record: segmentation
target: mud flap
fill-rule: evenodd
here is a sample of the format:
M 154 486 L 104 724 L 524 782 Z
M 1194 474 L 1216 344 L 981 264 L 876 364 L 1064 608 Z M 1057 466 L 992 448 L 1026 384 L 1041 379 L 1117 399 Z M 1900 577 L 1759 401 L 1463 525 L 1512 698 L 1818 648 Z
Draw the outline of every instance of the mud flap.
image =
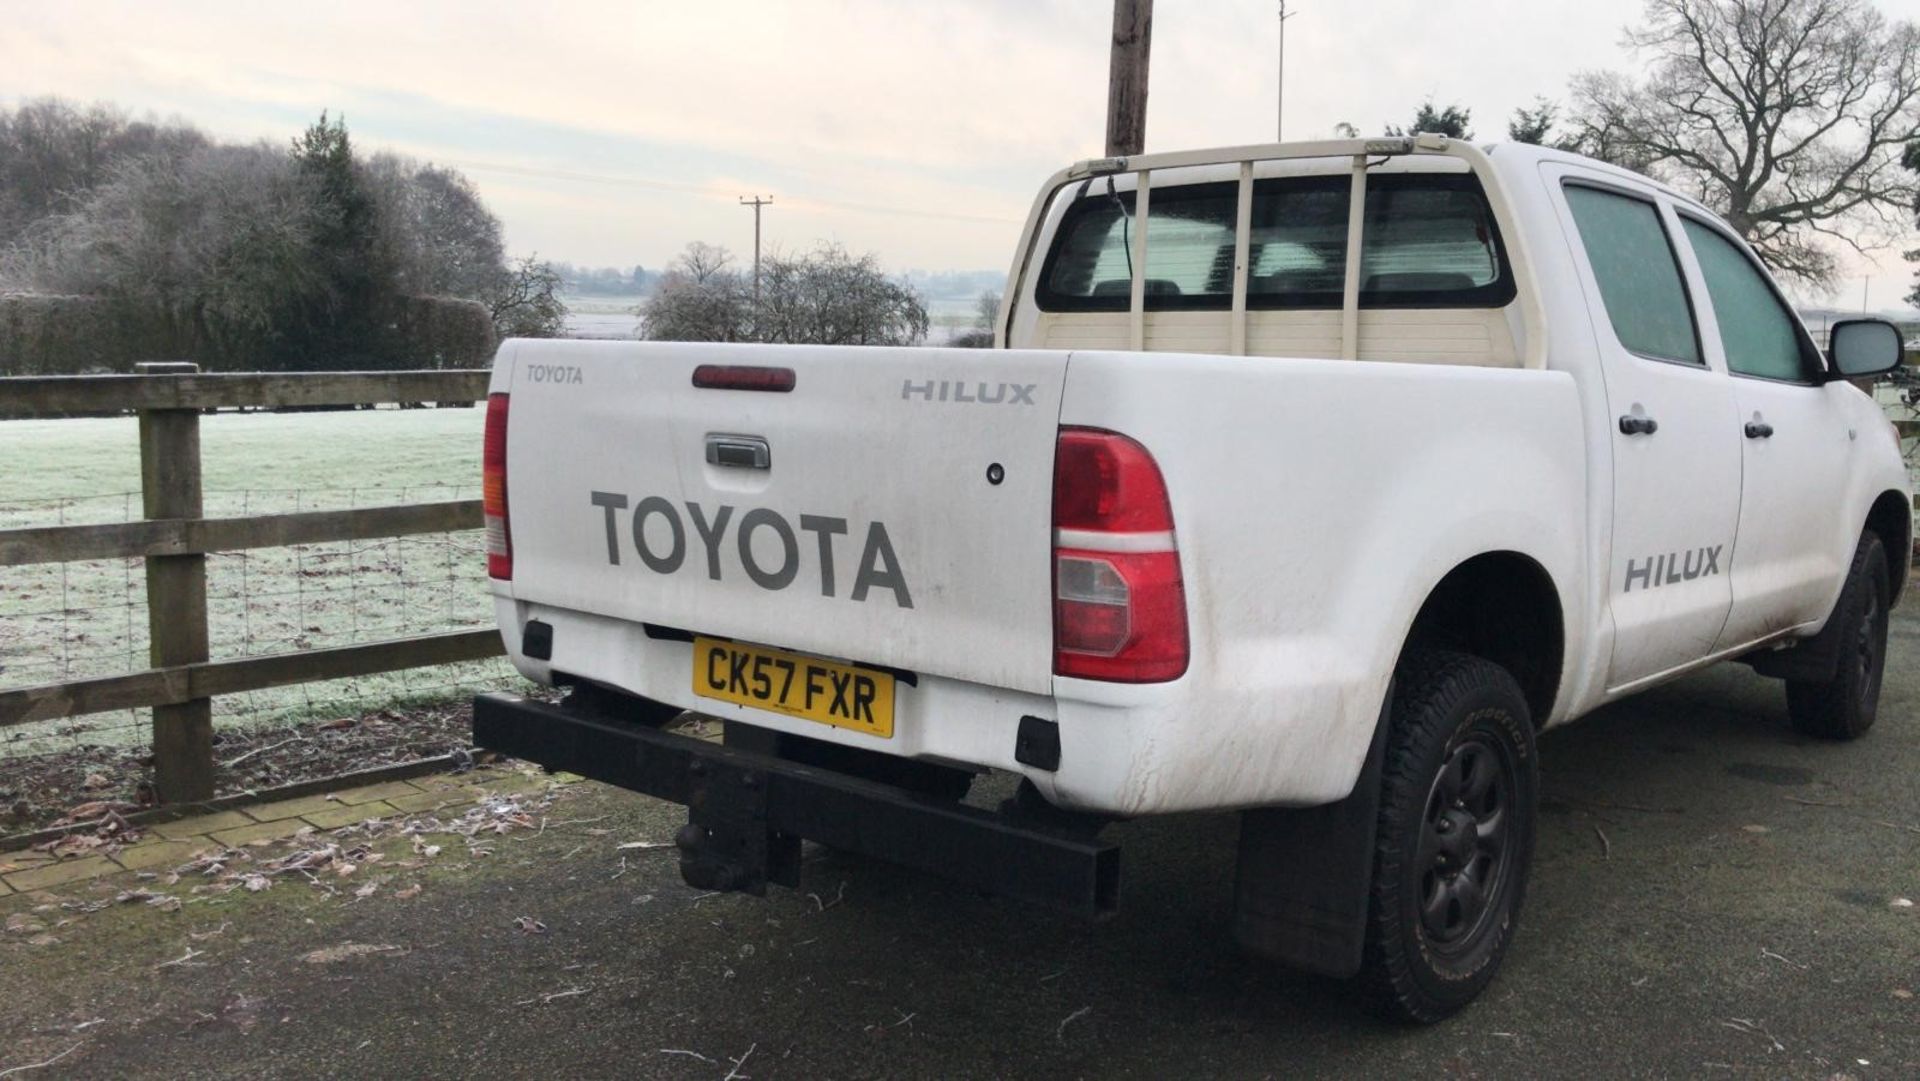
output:
M 1365 937 L 1387 724 L 1385 702 L 1362 769 L 1350 795 L 1339 802 L 1311 808 L 1265 808 L 1242 812 L 1236 876 L 1233 928 L 1238 943 L 1251 952 L 1301 970 L 1341 978 L 1351 977 L 1360 970 Z
M 1853 628 L 1840 618 L 1840 609 L 1848 599 L 1845 590 L 1820 633 L 1784 648 L 1763 649 L 1737 658 L 1761 675 L 1774 678 L 1813 682 L 1825 682 L 1835 678 L 1843 650 L 1850 645 L 1849 634 Z

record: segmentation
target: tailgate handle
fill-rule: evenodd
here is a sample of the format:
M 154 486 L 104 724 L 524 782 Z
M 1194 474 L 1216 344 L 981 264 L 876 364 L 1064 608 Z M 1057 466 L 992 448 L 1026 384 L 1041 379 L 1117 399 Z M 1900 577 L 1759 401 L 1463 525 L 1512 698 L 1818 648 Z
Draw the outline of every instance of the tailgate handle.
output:
M 771 456 L 770 447 L 766 439 L 760 436 L 709 434 L 706 439 L 706 462 L 716 466 L 765 470 L 770 468 Z

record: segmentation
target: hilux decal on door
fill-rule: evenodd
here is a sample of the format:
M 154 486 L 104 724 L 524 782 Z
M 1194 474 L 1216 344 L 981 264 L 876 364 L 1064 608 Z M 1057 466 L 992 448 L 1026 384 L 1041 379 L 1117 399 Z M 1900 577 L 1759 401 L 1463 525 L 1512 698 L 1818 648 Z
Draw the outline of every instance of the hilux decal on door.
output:
M 1647 557 L 1643 560 L 1628 559 L 1623 592 L 1632 592 L 1637 585 L 1643 590 L 1721 573 L 1719 558 L 1724 546 L 1718 545 L 1688 550 L 1683 553 L 1669 553 Z

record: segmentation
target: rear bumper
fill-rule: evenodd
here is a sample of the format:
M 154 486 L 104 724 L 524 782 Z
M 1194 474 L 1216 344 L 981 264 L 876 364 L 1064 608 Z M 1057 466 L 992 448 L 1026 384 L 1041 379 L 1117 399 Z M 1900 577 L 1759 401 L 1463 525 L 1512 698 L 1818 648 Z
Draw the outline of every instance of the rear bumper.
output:
M 1345 797 L 1361 767 L 1385 686 L 1360 655 L 1331 639 L 1249 642 L 1234 650 L 1202 651 L 1188 675 L 1167 684 L 1121 684 L 1056 677 L 1053 695 L 1038 695 L 922 673 L 896 688 L 896 729 L 889 739 L 695 695 L 692 643 L 657 635 L 645 624 L 498 596 L 495 605 L 508 655 L 523 675 L 542 684 L 595 683 L 732 722 L 905 759 L 989 769 L 1023 776 L 1057 808 L 1124 818 L 1179 812 L 1325 804 Z M 1055 768 L 1038 767 L 1018 754 L 1020 725 L 1029 716 L 1059 725 L 1060 754 Z M 541 658 L 529 656 L 521 635 L 531 619 L 553 628 Z
M 481 747 L 687 806 L 702 838 L 697 857 L 682 838 L 683 860 L 705 859 L 702 873 L 721 870 L 712 887 L 763 893 L 765 883 L 798 886 L 798 841 L 803 838 L 931 873 L 993 893 L 1087 915 L 1109 913 L 1118 905 L 1118 846 L 1033 827 L 975 807 L 926 799 L 903 789 L 668 732 L 622 717 L 581 713 L 504 694 L 486 694 L 474 700 L 474 741 Z

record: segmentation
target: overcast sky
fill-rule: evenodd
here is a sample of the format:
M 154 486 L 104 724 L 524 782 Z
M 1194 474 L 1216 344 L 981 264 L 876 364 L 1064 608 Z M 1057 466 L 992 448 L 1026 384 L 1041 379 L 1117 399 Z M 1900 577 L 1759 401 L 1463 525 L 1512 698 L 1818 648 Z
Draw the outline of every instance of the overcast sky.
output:
M 361 148 L 389 148 L 462 168 L 505 222 L 510 249 L 586 264 L 659 267 L 692 239 L 750 251 L 753 222 L 739 195 L 773 195 L 765 232 L 770 244 L 799 249 L 824 238 L 878 253 L 890 269 L 1003 269 L 1034 188 L 1059 165 L 1101 153 L 1111 13 L 1110 0 L 555 0 L 511 3 L 333 0 L 323 5 L 0 0 L 0 102 L 51 94 L 185 118 L 227 139 L 287 139 L 325 108 L 342 113 Z M 1286 131 L 1291 138 L 1325 135 L 1343 119 L 1369 131 L 1406 122 L 1423 98 L 1469 107 L 1479 137 L 1502 137 L 1509 112 L 1540 94 L 1562 99 L 1574 71 L 1634 66 L 1618 41 L 1639 0 L 1289 0 Z M 1165 150 L 1272 139 L 1275 117 L 1277 0 L 1157 0 L 1147 149 Z M 1890 252 L 1870 279 L 1873 306 L 1891 305 L 1910 288 L 1911 268 Z M 1920 0 L 1881 0 L 1890 17 L 1920 18 Z M 1865 274 L 1841 285 L 1840 301 L 1857 306 Z

